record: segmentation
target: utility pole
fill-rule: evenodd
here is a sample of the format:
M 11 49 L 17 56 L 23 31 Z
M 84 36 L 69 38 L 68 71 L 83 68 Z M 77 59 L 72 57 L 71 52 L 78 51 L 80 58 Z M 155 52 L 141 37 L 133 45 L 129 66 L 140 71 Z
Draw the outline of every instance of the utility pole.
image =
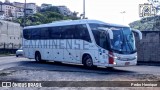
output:
M 83 0 L 83 19 L 85 19 L 85 0 Z
M 123 21 L 123 25 L 124 23 L 124 14 L 127 12 L 123 11 L 119 13 L 123 14 L 122 15 Z
M 24 18 L 23 23 L 23 27 L 25 27 L 26 23 L 26 0 L 25 0 L 24 7 Z

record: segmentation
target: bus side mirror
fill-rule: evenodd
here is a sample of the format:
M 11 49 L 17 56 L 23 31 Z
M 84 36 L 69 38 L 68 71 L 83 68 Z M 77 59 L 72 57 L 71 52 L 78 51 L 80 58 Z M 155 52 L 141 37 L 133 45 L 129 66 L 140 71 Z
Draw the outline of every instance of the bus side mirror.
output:
M 142 33 L 138 30 L 132 29 L 132 32 L 134 32 L 138 34 L 139 35 L 139 39 L 142 40 Z

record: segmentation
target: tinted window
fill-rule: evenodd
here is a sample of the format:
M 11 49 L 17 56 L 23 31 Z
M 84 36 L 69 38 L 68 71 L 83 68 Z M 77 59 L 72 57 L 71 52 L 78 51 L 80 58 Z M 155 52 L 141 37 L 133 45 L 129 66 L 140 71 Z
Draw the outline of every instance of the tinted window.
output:
M 24 35 L 23 33 L 25 39 L 81 39 L 86 41 L 91 42 L 90 36 L 86 25 L 85 25 L 79 24 L 81 25 L 75 25 L 59 26 L 54 27 L 42 28 L 28 29 L 24 29 L 24 33 L 23 31 Z
M 23 31 L 23 36 L 25 39 L 29 39 L 29 30 L 25 29 Z
M 98 45 L 100 46 L 100 32 L 98 30 L 94 30 L 92 31 L 94 36 L 94 37 L 97 44 Z
M 37 28 L 37 32 L 41 31 L 40 32 L 40 37 L 39 38 L 44 39 L 50 39 L 49 34 L 48 28 L 42 28 L 38 30 Z M 38 32 L 38 34 L 39 34 L 39 33 Z M 38 38 L 37 38 L 37 39 L 38 39 Z
M 81 38 L 79 39 L 85 40 L 89 42 L 91 42 L 90 36 L 86 25 L 77 25 L 76 28 L 75 33 L 74 31 L 75 35 L 75 36 L 77 39 Z
M 71 26 L 63 26 L 62 29 L 63 29 L 62 32 L 62 39 L 74 39 L 74 34 L 75 26 L 73 25 L 69 25 Z
M 102 47 L 103 48 L 108 50 L 109 45 L 107 36 L 108 36 L 106 31 L 102 31 L 94 30 L 92 31 L 96 42 L 98 46 Z
M 40 30 L 35 28 L 36 29 L 30 29 L 30 33 L 31 31 L 30 35 L 31 35 L 30 39 L 37 39 L 41 37 L 40 34 L 41 34 Z
M 95 40 L 98 46 L 102 47 L 103 48 L 108 50 L 109 48 L 108 34 L 107 31 L 100 29 L 98 28 L 102 27 L 109 28 L 109 26 L 98 24 L 90 24 L 91 29 L 93 33 Z
M 87 28 L 86 25 L 67 25 L 69 26 L 64 26 L 50 27 L 49 31 L 50 33 L 51 39 L 80 39 L 85 40 L 89 42 L 91 42 L 90 36 Z
M 50 35 L 50 39 L 61 39 L 61 27 L 50 27 L 49 29 Z

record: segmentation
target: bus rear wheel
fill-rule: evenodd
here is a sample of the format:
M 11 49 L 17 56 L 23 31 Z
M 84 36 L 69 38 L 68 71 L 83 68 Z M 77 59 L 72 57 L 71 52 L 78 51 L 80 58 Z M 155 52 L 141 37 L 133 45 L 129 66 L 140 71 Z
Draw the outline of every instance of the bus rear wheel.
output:
M 40 62 L 41 60 L 41 56 L 39 52 L 36 52 L 35 54 L 35 58 L 36 62 Z

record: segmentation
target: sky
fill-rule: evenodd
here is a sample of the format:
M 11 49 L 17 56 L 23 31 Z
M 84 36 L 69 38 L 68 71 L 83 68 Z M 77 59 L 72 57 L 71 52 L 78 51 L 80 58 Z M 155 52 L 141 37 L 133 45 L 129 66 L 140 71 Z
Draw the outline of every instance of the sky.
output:
M 122 24 L 126 25 L 132 22 L 140 19 L 139 14 L 139 4 L 142 4 L 147 3 L 147 0 L 85 0 L 86 2 L 86 17 L 88 17 L 88 19 L 94 19 L 99 20 L 110 23 Z M 75 11 L 80 13 L 78 14 L 82 14 L 83 12 L 83 0 L 26 0 L 27 2 L 28 3 L 32 2 L 35 3 L 40 6 L 43 3 L 51 4 L 56 6 L 60 5 L 64 5 L 68 7 L 71 11 Z M 24 2 L 25 0 L 10 0 L 10 2 L 15 2 L 13 1 L 20 2 Z M 126 12 L 122 14 L 121 12 L 125 12 L 124 11 Z M 6 0 L 2 0 L 0 1 L 4 1 Z

